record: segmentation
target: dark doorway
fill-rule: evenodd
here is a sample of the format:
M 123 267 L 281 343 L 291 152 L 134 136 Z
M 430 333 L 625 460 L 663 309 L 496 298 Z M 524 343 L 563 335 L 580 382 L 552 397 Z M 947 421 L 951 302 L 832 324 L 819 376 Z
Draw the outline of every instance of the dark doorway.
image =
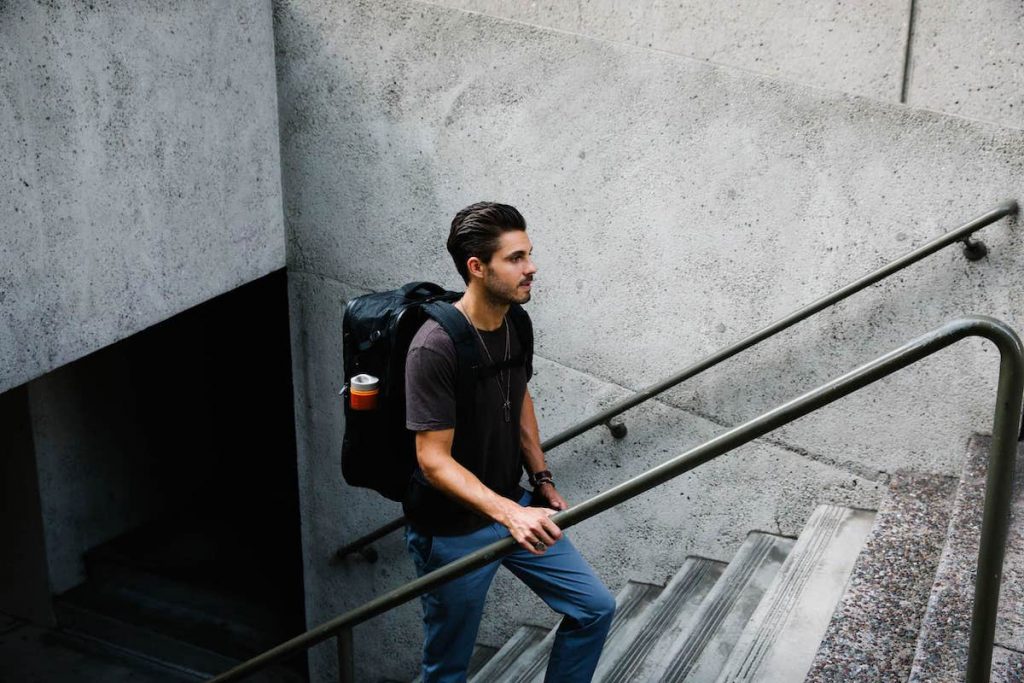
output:
M 241 661 L 304 630 L 304 606 L 286 276 L 281 270 L 201 304 L 100 352 L 116 354 L 125 365 L 133 403 L 132 420 L 149 460 L 160 472 L 131 497 L 161 501 L 156 512 L 148 511 L 146 520 L 85 552 L 86 583 L 64 593 L 57 601 L 58 619 L 64 629 L 107 640 L 118 639 L 117 623 L 127 628 L 121 646 L 149 647 L 139 632 L 158 634 L 146 656 L 201 674 L 214 673 L 233 661 Z M 290 663 L 298 677 L 305 677 L 304 657 Z

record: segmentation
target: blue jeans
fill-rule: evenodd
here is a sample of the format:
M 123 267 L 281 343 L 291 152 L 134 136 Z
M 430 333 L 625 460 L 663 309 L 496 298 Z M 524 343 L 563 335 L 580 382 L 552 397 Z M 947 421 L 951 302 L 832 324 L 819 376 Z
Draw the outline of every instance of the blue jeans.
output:
M 563 683 L 589 682 L 596 668 L 615 609 L 614 598 L 564 534 L 563 538 L 541 555 L 534 555 L 520 548 L 503 558 L 452 581 L 422 596 L 425 642 L 423 651 L 422 672 L 424 683 L 452 683 L 464 681 L 477 633 L 487 592 L 499 565 L 504 565 L 553 609 L 564 616 L 558 629 L 549 661 L 545 681 Z M 494 523 L 475 532 L 460 536 L 426 536 L 407 526 L 406 540 L 419 577 L 510 534 L 502 524 Z M 527 492 L 518 502 L 525 507 L 531 499 Z

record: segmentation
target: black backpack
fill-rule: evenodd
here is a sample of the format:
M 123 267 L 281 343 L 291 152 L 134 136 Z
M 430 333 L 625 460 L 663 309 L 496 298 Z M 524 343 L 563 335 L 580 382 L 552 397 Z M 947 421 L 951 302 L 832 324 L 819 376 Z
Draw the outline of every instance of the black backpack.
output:
M 458 365 L 456 402 L 460 415 L 473 404 L 475 383 L 479 377 L 492 376 L 498 367 L 482 364 L 476 335 L 463 315 L 451 305 L 463 295 L 428 282 L 413 282 L 395 290 L 359 296 L 347 302 L 343 322 L 343 349 L 345 384 L 342 390 L 346 422 L 341 455 L 342 474 L 347 484 L 374 489 L 391 500 L 403 501 L 416 468 L 415 433 L 406 429 L 405 390 L 405 365 L 407 351 L 414 336 L 428 317 L 437 321 L 455 343 Z M 357 374 L 370 374 L 380 379 L 376 410 L 352 410 L 349 399 L 349 381 Z M 528 315 L 517 305 L 511 305 L 509 315 L 520 341 L 522 354 L 501 366 L 532 361 L 533 331 Z

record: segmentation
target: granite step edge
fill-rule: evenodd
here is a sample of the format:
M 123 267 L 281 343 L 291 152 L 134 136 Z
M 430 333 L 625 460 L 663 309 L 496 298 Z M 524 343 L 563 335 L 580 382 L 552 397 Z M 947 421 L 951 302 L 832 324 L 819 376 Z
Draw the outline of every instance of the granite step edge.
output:
M 918 634 L 946 536 L 946 525 L 955 497 L 957 480 L 953 477 L 898 471 L 893 474 L 865 546 L 855 564 L 846 590 L 837 606 L 805 679 L 805 683 L 829 683 L 839 680 L 855 683 L 875 683 L 881 680 L 906 681 L 911 670 Z
M 949 522 L 946 540 L 919 633 L 909 683 L 941 683 L 963 680 L 966 667 L 980 531 L 986 485 L 986 478 L 991 436 L 975 435 L 968 442 L 967 453 Z M 1008 538 L 995 640 L 997 645 L 1009 650 L 1024 651 L 1024 606 L 1019 599 L 1024 588 L 1014 584 L 1024 580 L 1024 459 L 1020 445 L 1017 453 L 1010 528 Z

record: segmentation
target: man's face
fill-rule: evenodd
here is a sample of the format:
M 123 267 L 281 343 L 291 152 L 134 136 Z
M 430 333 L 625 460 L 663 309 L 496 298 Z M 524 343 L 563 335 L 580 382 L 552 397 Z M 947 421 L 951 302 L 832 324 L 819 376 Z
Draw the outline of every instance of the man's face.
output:
M 532 280 L 537 269 L 532 259 L 532 245 L 525 231 L 515 230 L 502 233 L 498 248 L 494 253 L 489 263 L 482 265 L 484 288 L 489 298 L 496 303 L 505 304 L 515 303 L 520 304 L 528 302 L 531 297 Z

